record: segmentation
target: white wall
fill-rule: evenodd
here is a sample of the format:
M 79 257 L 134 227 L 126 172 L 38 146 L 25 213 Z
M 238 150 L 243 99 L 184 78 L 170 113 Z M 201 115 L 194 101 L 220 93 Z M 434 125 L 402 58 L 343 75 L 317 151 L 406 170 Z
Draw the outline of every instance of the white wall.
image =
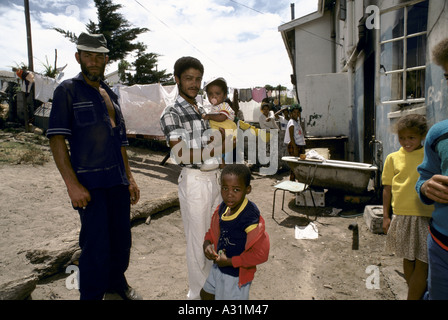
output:
M 325 136 L 327 137 L 345 135 L 349 136 L 349 124 L 352 117 L 352 111 L 350 106 L 349 91 L 349 77 L 348 73 L 337 73 L 331 74 L 310 75 L 306 77 L 306 89 L 302 103 L 302 117 L 305 121 L 306 125 L 305 129 L 308 135 L 315 136 Z
M 313 74 L 332 73 L 332 48 L 331 35 L 331 15 L 327 12 L 323 17 L 309 22 L 296 28 L 295 36 L 296 34 L 296 71 L 297 77 L 299 98 L 302 100 L 302 96 L 305 89 L 306 76 Z

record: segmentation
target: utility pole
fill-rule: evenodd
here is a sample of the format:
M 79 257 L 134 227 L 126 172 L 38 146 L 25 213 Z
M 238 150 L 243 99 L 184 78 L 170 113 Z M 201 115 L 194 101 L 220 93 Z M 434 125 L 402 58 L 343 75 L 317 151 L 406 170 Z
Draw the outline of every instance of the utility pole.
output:
M 34 72 L 33 57 L 32 45 L 31 28 L 30 16 L 29 7 L 29 0 L 24 0 L 25 17 L 26 25 L 27 36 L 28 58 L 28 69 L 30 72 Z M 29 124 L 29 118 L 28 99 L 29 95 L 26 91 L 24 102 L 24 113 L 25 129 L 26 133 L 30 131 Z M 31 97 L 31 102 L 34 107 L 34 87 L 31 83 L 32 88 L 30 89 Z
M 31 30 L 31 26 L 29 8 L 29 0 L 24 0 L 25 15 L 26 27 L 27 37 L 28 57 L 28 67 L 29 71 L 34 72 L 33 58 L 32 41 Z

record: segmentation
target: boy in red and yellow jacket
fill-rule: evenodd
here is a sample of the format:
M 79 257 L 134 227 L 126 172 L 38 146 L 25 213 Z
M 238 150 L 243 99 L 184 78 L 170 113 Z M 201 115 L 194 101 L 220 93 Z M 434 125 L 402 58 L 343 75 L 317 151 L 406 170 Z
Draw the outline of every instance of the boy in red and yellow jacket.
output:
M 212 269 L 201 292 L 201 299 L 248 299 L 250 285 L 256 270 L 256 265 L 266 262 L 268 258 L 270 245 L 269 237 L 265 229 L 265 223 L 256 205 L 245 197 L 251 190 L 250 180 L 251 176 L 250 170 L 243 164 L 233 164 L 225 167 L 222 172 L 221 181 L 221 193 L 223 201 L 216 209 L 212 217 L 211 226 L 205 237 L 203 246 L 205 256 L 214 262 Z

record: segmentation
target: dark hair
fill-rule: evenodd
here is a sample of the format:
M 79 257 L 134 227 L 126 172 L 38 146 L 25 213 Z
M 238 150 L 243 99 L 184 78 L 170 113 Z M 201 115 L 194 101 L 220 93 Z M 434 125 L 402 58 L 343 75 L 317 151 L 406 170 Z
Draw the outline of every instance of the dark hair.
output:
M 268 97 L 262 99 L 262 103 L 267 103 L 271 104 L 270 98 Z
M 263 109 L 266 105 L 269 109 L 269 110 L 273 110 L 273 103 L 271 102 L 271 98 L 267 97 L 263 99 L 262 100 L 260 109 L 263 110 Z
M 235 175 L 240 178 L 242 178 L 246 186 L 250 186 L 251 177 L 251 173 L 249 168 L 246 165 L 242 164 L 227 164 L 222 171 L 221 176 L 222 177 L 225 175 Z
M 289 111 L 293 111 L 294 109 L 298 109 L 300 113 L 301 111 L 302 113 L 302 107 L 298 104 L 294 104 L 289 107 Z
M 188 69 L 193 68 L 200 71 L 203 75 L 204 71 L 204 68 L 201 62 L 197 59 L 196 58 L 187 56 L 188 57 L 182 57 L 177 60 L 174 66 L 174 76 L 176 76 L 179 78 L 181 77 L 182 73 Z
M 442 66 L 446 63 L 448 63 L 448 37 L 440 42 L 434 47 L 433 52 L 433 58 L 435 63 L 441 66 Z
M 427 124 L 426 117 L 422 115 L 414 114 L 410 114 L 405 116 L 404 116 L 398 120 L 395 126 L 395 130 L 397 133 L 405 129 L 413 129 L 417 131 L 421 136 L 425 136 L 428 130 L 428 126 Z

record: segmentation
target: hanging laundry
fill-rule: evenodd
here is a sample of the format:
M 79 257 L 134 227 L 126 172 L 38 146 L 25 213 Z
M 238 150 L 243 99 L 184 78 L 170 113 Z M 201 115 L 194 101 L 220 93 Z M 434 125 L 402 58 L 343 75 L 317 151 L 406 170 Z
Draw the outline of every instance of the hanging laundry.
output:
M 54 91 L 59 84 L 55 79 L 44 76 L 37 74 L 35 74 L 35 79 L 34 77 L 35 85 L 35 99 L 43 102 L 47 102 L 51 100 L 53 96 Z
M 251 100 L 252 100 L 252 90 L 250 89 L 240 89 L 239 92 L 239 100 L 243 102 L 247 102 Z
M 252 91 L 252 99 L 256 101 L 257 102 L 261 103 L 263 99 L 267 97 L 267 93 L 266 88 L 254 88 Z

